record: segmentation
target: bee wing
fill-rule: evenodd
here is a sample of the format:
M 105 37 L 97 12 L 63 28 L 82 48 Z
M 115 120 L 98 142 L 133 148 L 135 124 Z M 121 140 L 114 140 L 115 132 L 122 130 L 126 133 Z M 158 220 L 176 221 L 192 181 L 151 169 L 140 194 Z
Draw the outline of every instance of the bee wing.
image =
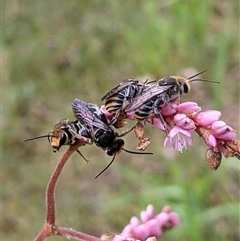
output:
M 136 79 L 128 79 L 126 80 L 125 80 L 119 84 L 119 85 L 115 87 L 104 95 L 101 99 L 102 101 L 108 98 L 114 94 L 120 91 L 124 88 L 129 86 L 133 84 L 135 85 L 140 82 Z
M 154 97 L 160 96 L 166 92 L 169 88 L 169 86 L 160 86 L 157 84 L 154 85 L 146 89 L 144 93 L 136 97 L 132 100 L 130 102 L 125 108 L 124 111 L 129 113 L 134 112 L 141 106 L 150 99 Z
M 72 102 L 72 106 L 73 112 L 75 116 L 86 129 L 90 132 L 93 130 L 93 127 L 107 131 L 111 130 L 111 128 L 106 124 L 95 114 L 90 110 L 87 103 L 81 100 L 77 99 L 76 99 Z

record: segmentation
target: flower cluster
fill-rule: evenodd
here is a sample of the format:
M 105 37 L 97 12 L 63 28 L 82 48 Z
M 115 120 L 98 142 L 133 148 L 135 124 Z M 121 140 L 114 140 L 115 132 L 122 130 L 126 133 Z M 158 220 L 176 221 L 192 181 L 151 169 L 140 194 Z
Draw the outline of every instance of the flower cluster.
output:
M 205 155 L 207 161 L 210 167 L 215 170 L 218 168 L 221 162 L 222 154 L 227 158 L 236 156 L 239 157 L 240 149 L 240 142 L 234 138 L 236 138 L 236 134 L 232 127 L 229 126 L 224 122 L 220 120 L 221 112 L 214 110 L 201 111 L 201 107 L 197 103 L 193 102 L 180 103 L 180 97 L 177 97 L 165 103 L 161 107 L 160 116 L 154 115 L 150 116 L 146 121 L 151 124 L 156 128 L 167 133 L 163 146 L 167 148 L 173 147 L 175 151 L 182 151 L 193 145 L 192 132 L 195 131 L 203 138 L 208 148 Z M 137 124 L 135 130 L 136 135 L 140 141 L 138 148 L 140 150 L 145 150 L 150 143 L 149 138 L 144 138 L 143 125 Z M 111 119 L 114 115 L 106 111 L 105 106 L 101 106 L 101 111 L 105 114 L 108 119 Z M 125 117 L 130 120 L 134 120 L 134 113 L 124 113 Z
M 145 240 L 150 237 L 154 236 L 157 238 L 161 236 L 165 230 L 172 228 L 178 225 L 179 223 L 179 218 L 177 213 L 171 211 L 171 209 L 169 206 L 165 206 L 159 214 L 156 214 L 152 205 L 148 205 L 145 211 L 140 212 L 140 220 L 136 217 L 132 217 L 129 224 L 126 226 L 120 234 L 114 236 L 113 241 L 122 241 L 126 240 L 130 241 L 135 240 Z

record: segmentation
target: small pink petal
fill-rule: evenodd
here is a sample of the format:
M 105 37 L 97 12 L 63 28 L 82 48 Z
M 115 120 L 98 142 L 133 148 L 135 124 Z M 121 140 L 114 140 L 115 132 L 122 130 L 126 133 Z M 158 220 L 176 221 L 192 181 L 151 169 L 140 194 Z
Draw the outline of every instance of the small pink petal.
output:
M 201 112 L 195 117 L 195 121 L 200 125 L 202 126 L 206 126 L 210 125 L 214 122 L 218 120 L 219 120 L 220 116 L 221 116 L 221 112 L 213 110 L 206 110 L 208 111 Z
M 191 133 L 187 130 L 185 130 L 177 126 L 174 126 L 170 131 L 164 142 L 164 147 L 170 147 L 172 146 L 175 150 L 176 151 L 181 151 L 182 153 L 182 149 L 192 145 L 192 140 Z

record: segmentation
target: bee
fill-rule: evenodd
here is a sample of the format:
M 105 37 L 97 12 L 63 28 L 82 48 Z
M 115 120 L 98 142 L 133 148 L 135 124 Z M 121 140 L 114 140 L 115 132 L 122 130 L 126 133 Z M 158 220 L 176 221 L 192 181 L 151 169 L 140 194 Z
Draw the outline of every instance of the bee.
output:
M 52 149 L 54 153 L 58 151 L 63 145 L 70 145 L 74 144 L 77 139 L 83 139 L 86 143 L 91 144 L 93 143 L 90 136 L 88 132 L 77 120 L 75 121 L 70 121 L 67 119 L 62 119 L 61 121 L 56 124 L 50 132 L 46 135 L 39 136 L 27 139 L 24 142 L 47 137 L 51 145 Z M 79 153 L 87 162 L 87 160 L 82 154 L 79 150 L 76 151 Z
M 127 79 L 122 82 L 104 95 L 100 100 L 105 101 L 105 106 L 107 111 L 112 114 L 115 114 L 110 124 L 114 124 L 118 121 L 117 120 L 126 101 L 130 101 L 135 97 L 143 93 L 149 86 L 147 83 L 149 81 L 147 80 L 143 83 L 136 79 Z M 114 127 L 118 128 L 117 125 Z
M 170 104 L 171 100 L 177 97 L 181 97 L 183 93 L 184 94 L 190 93 L 191 87 L 191 82 L 196 81 L 202 81 L 216 83 L 220 82 L 215 81 L 197 78 L 193 79 L 195 77 L 206 71 L 206 69 L 192 76 L 187 79 L 183 77 L 179 76 L 173 76 L 165 77 L 159 80 L 152 81 L 156 83 L 141 95 L 134 98 L 124 109 L 124 113 L 134 113 L 135 119 L 139 121 L 143 121 L 147 119 L 152 115 L 157 115 L 163 123 L 163 121 L 161 114 L 161 107 L 166 103 Z
M 89 133 L 91 138 L 96 145 L 106 151 L 108 156 L 114 156 L 110 162 L 95 178 L 97 178 L 105 171 L 106 171 L 113 162 L 116 156 L 123 150 L 126 152 L 134 154 L 154 154 L 152 153 L 142 153 L 130 151 L 123 148 L 124 144 L 124 140 L 120 139 L 119 138 L 124 136 L 132 130 L 132 129 L 120 135 L 114 131 L 111 125 L 106 121 L 102 119 L 97 115 L 90 109 L 93 105 L 78 99 L 75 99 L 72 103 L 73 112 L 76 118 L 81 124 Z

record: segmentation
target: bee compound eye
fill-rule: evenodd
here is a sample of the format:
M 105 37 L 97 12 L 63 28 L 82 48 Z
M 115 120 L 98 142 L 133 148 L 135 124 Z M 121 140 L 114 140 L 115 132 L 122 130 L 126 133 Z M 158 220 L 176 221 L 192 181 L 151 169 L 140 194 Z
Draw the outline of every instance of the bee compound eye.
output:
M 186 83 L 184 83 L 183 87 L 183 91 L 186 95 L 190 90 L 190 86 Z

